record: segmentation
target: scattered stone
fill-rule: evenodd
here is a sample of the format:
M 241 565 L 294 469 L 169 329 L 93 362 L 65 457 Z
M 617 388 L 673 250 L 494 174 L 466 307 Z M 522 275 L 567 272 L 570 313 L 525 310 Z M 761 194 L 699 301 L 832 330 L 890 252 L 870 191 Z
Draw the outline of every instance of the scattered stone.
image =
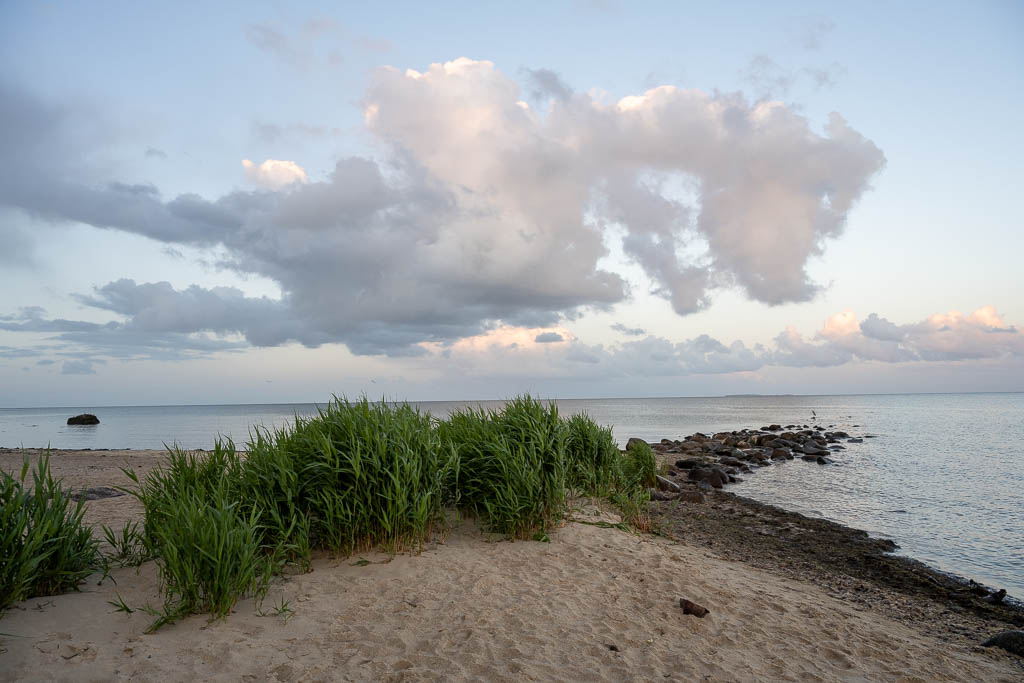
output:
M 101 422 L 95 414 L 81 414 L 67 418 L 67 425 L 95 425 Z
M 678 499 L 687 503 L 700 504 L 705 502 L 705 498 L 703 494 L 698 491 L 686 491 L 680 493 Z
M 645 445 L 649 445 L 645 440 L 634 437 L 631 437 L 627 442 L 626 448 L 627 450 L 635 444 Z
M 99 487 L 94 487 L 83 490 L 81 493 L 73 494 L 69 497 L 74 501 L 83 500 L 89 501 L 121 496 L 126 493 L 114 488 L 101 486 Z
M 691 459 L 684 460 L 678 460 L 675 462 L 675 466 L 680 469 L 684 469 L 688 470 L 696 467 L 700 467 L 705 464 L 703 461 Z
M 863 438 L 849 438 L 848 440 L 847 438 L 847 443 L 863 443 Z
M 999 647 L 1019 656 L 1024 657 L 1024 630 L 1009 630 L 1000 633 L 982 643 L 982 647 Z
M 660 490 L 672 493 L 680 493 L 680 486 L 674 482 L 660 475 L 656 475 L 657 486 Z
M 650 499 L 653 501 L 668 501 L 676 499 L 676 494 L 665 492 L 656 488 L 650 488 L 649 491 Z
M 609 651 L 618 652 L 620 651 L 617 645 L 609 643 L 610 644 L 606 644 L 606 648 L 607 647 Z
M 993 593 L 992 593 L 985 598 L 986 602 L 989 602 L 993 604 L 1002 604 L 1003 600 L 1007 593 L 1005 589 L 1001 589 Z
M 693 615 L 701 619 L 709 613 L 708 609 L 691 601 L 681 597 L 679 601 L 680 606 L 683 610 L 684 614 Z

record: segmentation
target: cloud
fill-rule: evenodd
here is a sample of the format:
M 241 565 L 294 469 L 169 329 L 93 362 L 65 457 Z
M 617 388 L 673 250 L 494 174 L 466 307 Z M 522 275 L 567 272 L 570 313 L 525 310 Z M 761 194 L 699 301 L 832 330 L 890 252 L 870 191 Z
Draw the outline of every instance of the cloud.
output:
M 301 139 L 320 140 L 340 134 L 340 129 L 321 125 L 313 125 L 301 123 L 296 123 L 285 125 L 261 122 L 253 123 L 253 134 L 263 142 L 274 143 L 283 140 Z
M 740 79 L 750 85 L 759 97 L 764 98 L 774 95 L 783 95 L 787 94 L 795 81 L 795 77 L 787 70 L 774 61 L 771 57 L 765 54 L 758 54 L 753 56 L 747 65 L 740 73 Z
M 609 104 L 583 92 L 552 99 L 543 115 L 522 105 L 520 86 L 489 63 L 462 58 L 420 72 L 378 69 L 364 98 L 364 120 L 379 142 L 380 159 L 342 158 L 328 177 L 312 179 L 294 162 L 274 160 L 245 164 L 246 175 L 261 188 L 210 198 L 188 193 L 166 200 L 154 186 L 106 177 L 102 169 L 85 166 L 87 139 L 74 134 L 75 113 L 46 106 L 22 91 L 0 90 L 0 144 L 21 172 L 0 177 L 0 203 L 46 220 L 76 222 L 143 235 L 170 246 L 217 247 L 227 255 L 220 266 L 273 280 L 283 293 L 279 300 L 251 300 L 235 292 L 195 287 L 171 291 L 165 283 L 112 282 L 82 300 L 125 317 L 117 326 L 76 330 L 81 337 L 93 332 L 110 345 L 115 334 L 156 344 L 173 334 L 239 335 L 258 345 L 298 341 L 309 346 L 342 342 L 358 354 L 420 353 L 420 343 L 448 343 L 506 325 L 547 328 L 592 309 L 604 309 L 629 297 L 629 282 L 599 264 L 608 253 L 606 242 L 621 234 L 624 252 L 642 266 L 657 292 L 682 315 L 708 306 L 717 287 L 734 287 L 769 305 L 810 299 L 818 290 L 806 274 L 806 262 L 842 233 L 848 212 L 885 161 L 881 151 L 834 114 L 820 135 L 800 114 L 776 102 L 749 103 L 741 94 L 708 93 L 663 86 Z M 203 313 L 190 319 L 181 311 L 198 305 Z M 260 41 L 274 46 L 273 33 L 257 32 Z
M 536 101 L 552 97 L 556 99 L 565 100 L 572 96 L 572 90 L 561 78 L 556 72 L 546 69 L 538 69 L 534 70 L 526 69 L 526 73 L 531 95 Z
M 150 158 L 167 159 L 168 155 L 163 151 L 157 148 L 149 147 L 145 150 L 144 155 L 146 158 Z
M 794 40 L 799 46 L 807 50 L 817 50 L 821 49 L 825 37 L 835 29 L 835 23 L 823 17 L 808 17 L 799 21 L 793 28 L 791 32 Z
M 615 323 L 611 325 L 612 329 L 630 336 L 642 336 L 646 334 L 646 330 L 643 328 L 631 328 L 626 326 L 621 323 Z
M 311 58 L 308 50 L 297 41 L 293 41 L 290 37 L 275 28 L 262 24 L 251 24 L 246 27 L 245 32 L 246 38 L 259 49 L 282 60 L 287 63 L 296 66 L 306 66 Z
M 537 343 L 553 343 L 566 341 L 558 332 L 546 332 L 537 335 L 533 340 Z
M 293 161 L 288 161 L 268 159 L 258 165 L 245 158 L 242 162 L 247 180 L 252 183 L 270 189 L 279 189 L 295 183 L 303 183 L 308 182 L 308 177 L 304 169 Z
M 613 345 L 589 345 L 565 332 L 563 344 L 528 343 L 535 330 L 507 328 L 445 348 L 443 358 L 449 368 L 472 376 L 517 377 L 558 377 L 607 381 L 616 378 L 662 378 L 754 372 L 769 367 L 812 368 L 834 367 L 856 362 L 907 363 L 963 362 L 1013 358 L 1024 359 L 1024 335 L 1016 327 L 1007 325 L 991 306 L 983 307 L 968 316 L 955 312 L 930 316 L 922 322 L 901 326 L 900 340 L 882 340 L 865 335 L 853 311 L 842 311 L 826 320 L 821 330 L 808 340 L 791 326 L 779 334 L 771 347 L 737 341 L 727 344 L 706 334 L 676 342 L 654 335 Z M 439 361 L 438 349 L 431 348 L 431 354 L 423 359 L 428 365 Z M 882 319 L 872 313 L 870 328 Z
M 68 360 L 63 362 L 61 374 L 66 375 L 86 375 L 95 374 L 95 370 L 93 367 L 93 361 L 85 361 Z

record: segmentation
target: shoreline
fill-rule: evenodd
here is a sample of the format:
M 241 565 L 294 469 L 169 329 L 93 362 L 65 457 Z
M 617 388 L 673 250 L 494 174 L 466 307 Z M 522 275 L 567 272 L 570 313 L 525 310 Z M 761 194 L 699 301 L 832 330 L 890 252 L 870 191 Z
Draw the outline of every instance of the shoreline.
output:
M 683 492 L 700 492 L 701 500 L 651 501 L 650 512 L 656 535 L 637 535 L 599 525 L 617 519 L 590 507 L 578 508 L 547 542 L 494 543 L 465 519 L 418 554 L 365 553 L 345 559 L 317 558 L 313 573 L 276 581 L 263 609 L 243 599 L 226 620 L 210 623 L 199 615 L 151 635 L 143 635 L 149 616 L 117 613 L 107 601 L 123 598 L 136 607 L 158 600 L 158 579 L 152 561 L 140 569 L 115 570 L 116 586 L 90 578 L 79 593 L 28 600 L 1 619 L 0 632 L 32 635 L 0 642 L 13 673 L 28 679 L 75 679 L 87 675 L 138 679 L 235 678 L 247 673 L 284 680 L 338 676 L 329 652 L 341 642 L 360 667 L 343 676 L 350 679 L 495 678 L 604 676 L 610 680 L 639 676 L 685 680 L 708 675 L 713 680 L 891 678 L 1019 680 L 1024 674 L 1024 658 L 979 643 L 1000 631 L 1024 626 L 1024 612 L 1012 605 L 994 606 L 967 595 L 945 575 L 907 558 L 889 555 L 885 542 L 840 524 L 787 511 L 720 490 L 683 484 Z M 161 462 L 164 451 L 51 451 L 54 474 L 76 489 L 125 484 L 122 465 L 142 475 Z M 133 496 L 123 495 L 86 502 L 86 523 L 114 526 L 142 515 Z M 676 603 L 682 597 L 712 610 L 705 620 L 683 615 Z M 289 648 L 306 641 L 318 644 L 319 658 L 296 660 Z M 443 669 L 433 638 L 466 660 Z M 278 600 L 289 602 L 295 618 L 261 618 Z M 0 468 L 20 470 L 22 451 L 2 449 Z M 581 658 L 571 658 L 563 646 L 567 637 L 585 644 Z M 238 648 L 253 659 L 227 654 Z M 181 669 L 182 657 L 196 659 Z M 31 461 L 42 451 L 28 449 Z
M 747 508 L 762 508 L 772 514 L 805 520 L 822 528 L 843 530 L 833 536 L 845 536 L 842 542 L 851 542 L 861 538 L 870 539 L 872 548 L 881 547 L 888 557 L 920 568 L 949 591 L 964 590 L 973 591 L 972 597 L 983 598 L 996 592 L 1002 587 L 983 584 L 954 571 L 943 570 L 908 555 L 892 554 L 901 547 L 890 539 L 872 536 L 866 531 L 844 523 L 787 509 L 778 505 L 731 492 L 727 494 Z M 29 455 L 31 466 L 41 454 L 48 452 L 53 456 L 79 456 L 124 459 L 141 478 L 160 462 L 168 451 L 161 449 L 110 449 L 106 448 L 62 449 L 0 447 L 0 470 L 16 473 L 21 463 L 11 460 L 12 456 Z M 705 497 L 713 493 L 727 493 L 723 489 L 733 482 L 723 479 L 722 487 L 705 486 L 706 474 L 696 479 L 690 478 L 691 470 L 673 468 L 673 459 L 680 454 L 692 455 L 694 451 L 678 450 L 683 440 L 662 439 L 659 443 L 649 442 L 658 459 L 668 467 L 669 478 L 687 491 L 690 484 Z M 51 468 L 56 478 L 81 482 L 80 489 L 103 488 L 128 484 L 127 479 L 120 471 L 114 470 L 119 481 L 110 483 L 105 475 L 91 476 L 90 470 L 95 470 L 101 466 L 95 463 L 85 464 L 84 469 L 66 466 L 72 463 L 51 457 Z M 114 513 L 112 520 L 88 510 L 84 520 L 98 530 L 100 524 L 122 523 L 142 513 L 133 496 L 116 496 L 121 499 L 106 506 Z M 1024 595 L 1007 593 L 1002 603 L 1024 613 Z M 674 498 L 675 490 L 652 491 L 652 506 Z M 753 460 L 743 472 L 754 475 L 759 465 Z M 755 434 L 758 430 L 745 429 L 727 433 L 731 435 Z M 717 467 L 714 457 L 705 460 L 702 466 Z M 195 452 L 206 452 L 205 448 L 188 449 Z M 727 474 L 735 468 L 719 468 Z M 709 442 L 723 433 L 707 437 Z M 1023 621 L 1016 626 L 1024 628 Z M 727 460 L 731 455 L 717 460 Z M 741 472 L 736 469 L 733 476 Z

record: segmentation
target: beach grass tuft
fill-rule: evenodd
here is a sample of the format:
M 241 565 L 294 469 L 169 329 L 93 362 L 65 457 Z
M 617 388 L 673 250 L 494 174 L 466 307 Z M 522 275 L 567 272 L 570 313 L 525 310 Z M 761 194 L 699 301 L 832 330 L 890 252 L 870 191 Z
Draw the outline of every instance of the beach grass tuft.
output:
M 83 523 L 84 501 L 72 502 L 71 495 L 50 473 L 48 453 L 40 457 L 32 469 L 31 487 L 26 483 L 31 464 L 26 457 L 19 478 L 0 471 L 0 614 L 16 602 L 29 597 L 53 595 L 75 589 L 90 574 L 102 565 L 98 544 L 90 528 Z
M 120 530 L 102 527 L 109 551 L 102 555 L 90 528 L 82 524 L 83 502 L 74 503 L 50 474 L 47 458 L 41 458 L 27 487 L 28 460 L 19 480 L 5 473 L 0 481 L 0 611 L 25 597 L 52 594 L 75 588 L 90 572 L 155 560 L 160 574 L 163 606 L 139 608 L 155 617 L 151 630 L 197 612 L 209 613 L 211 619 L 226 616 L 241 597 L 254 596 L 261 603 L 273 576 L 292 570 L 308 571 L 314 549 L 344 556 L 377 547 L 391 553 L 420 549 L 435 529 L 445 529 L 445 509 L 456 508 L 479 518 L 485 529 L 509 537 L 550 542 L 550 532 L 565 514 L 568 494 L 604 497 L 620 508 L 627 523 L 643 528 L 648 486 L 654 484 L 655 458 L 647 444 L 633 444 L 623 457 L 609 428 L 598 426 L 587 414 L 561 418 L 554 402 L 542 402 L 527 395 L 509 399 L 499 411 L 465 407 L 439 420 L 405 403 L 335 398 L 311 417 L 296 416 L 293 425 L 279 429 L 253 428 L 243 451 L 229 439 L 217 439 L 211 451 L 189 451 L 170 445 L 166 460 L 142 479 L 130 469 L 122 470 L 134 485 L 121 489 L 139 499 L 145 511 L 144 523 L 127 522 Z

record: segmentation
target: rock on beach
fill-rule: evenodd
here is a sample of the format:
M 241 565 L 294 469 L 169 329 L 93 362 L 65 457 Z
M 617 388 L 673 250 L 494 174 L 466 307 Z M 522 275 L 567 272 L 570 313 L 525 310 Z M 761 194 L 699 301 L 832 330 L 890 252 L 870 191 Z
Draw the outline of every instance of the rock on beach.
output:
M 67 425 L 95 425 L 100 423 L 100 421 L 96 415 L 87 413 L 85 413 L 67 418 Z

